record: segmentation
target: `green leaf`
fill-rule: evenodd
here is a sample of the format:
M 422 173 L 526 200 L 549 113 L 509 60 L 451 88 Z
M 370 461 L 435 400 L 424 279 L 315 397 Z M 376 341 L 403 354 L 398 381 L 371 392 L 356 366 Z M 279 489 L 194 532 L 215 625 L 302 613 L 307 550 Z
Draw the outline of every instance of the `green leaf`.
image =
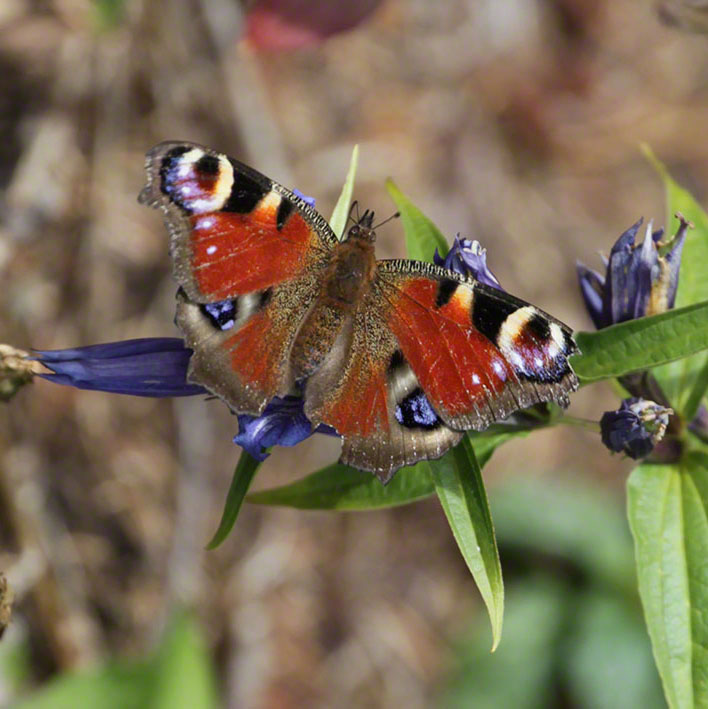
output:
M 391 481 L 385 486 L 369 472 L 361 471 L 339 463 L 335 463 L 287 485 L 248 494 L 248 503 L 289 506 L 302 509 L 365 510 L 384 508 L 406 504 L 430 496 L 433 492 L 433 487 L 426 470 L 420 465 L 403 468 L 397 472 Z
M 385 487 L 372 474 L 339 464 L 333 464 L 294 482 L 283 486 L 249 494 L 246 499 L 250 503 L 288 506 L 303 509 L 328 509 L 344 511 L 372 510 L 408 504 L 430 496 L 434 493 L 434 487 L 427 468 L 419 465 L 402 468 Z M 491 434 L 473 434 L 472 443 L 481 467 L 486 464 L 497 447 L 511 438 L 526 435 L 526 430 Z
M 492 627 L 492 652 L 498 645 L 501 637 L 504 601 L 504 590 L 500 562 L 489 505 L 479 466 L 470 440 L 466 437 L 440 460 L 428 461 L 436 492 L 447 518 L 456 541 L 479 589 L 488 611 Z
M 448 242 L 431 220 L 422 213 L 396 185 L 392 180 L 388 178 L 386 185 L 388 191 L 400 213 L 405 235 L 407 252 L 410 259 L 432 262 L 436 247 L 442 256 L 446 255 L 450 248 Z
M 333 212 L 329 223 L 334 232 L 341 240 L 345 232 L 346 224 L 349 214 L 355 179 L 358 166 L 359 150 L 359 146 L 355 145 L 353 149 L 348 172 L 340 195 Z
M 675 306 L 680 307 L 708 299 L 708 280 L 704 277 L 708 267 L 708 214 L 689 192 L 678 184 L 669 174 L 665 166 L 661 163 L 647 146 L 643 146 L 644 152 L 664 181 L 666 192 L 666 211 L 667 235 L 675 234 L 679 226 L 679 221 L 675 216 L 676 212 L 682 213 L 685 218 L 693 223 L 694 228 L 688 231 L 683 249 L 682 264 Z
M 708 562 L 708 456 L 700 453 L 690 453 L 677 465 L 641 465 L 633 471 L 628 482 L 628 516 L 634 539 L 640 593 L 655 657 L 668 703 L 674 709 L 708 705 Z
M 708 215 L 690 193 L 671 178 L 665 166 L 658 160 L 647 146 L 643 146 L 644 152 L 664 181 L 667 204 L 666 225 L 669 236 L 676 233 L 679 223 L 675 216 L 676 212 L 682 213 L 685 218 L 693 223 L 695 229 L 689 229 L 685 240 L 675 305 L 677 308 L 708 300 L 708 220 Z M 701 376 L 708 366 L 708 359 L 704 353 L 659 368 L 654 374 L 674 408 L 688 419 L 693 417 L 708 384 L 705 376 Z
M 245 451 L 243 451 L 235 469 L 219 527 L 206 548 L 211 550 L 219 546 L 227 537 L 235 523 L 244 499 L 255 474 L 260 466 L 260 462 L 256 460 Z
M 146 702 L 151 690 L 152 674 L 150 666 L 144 663 L 134 664 L 111 664 L 97 670 L 63 674 L 53 679 L 23 700 L 14 704 L 14 709 L 72 709 L 92 707 L 101 707 L 101 709 L 120 709 L 147 706 Z
M 705 357 L 701 367 L 692 372 L 692 376 L 695 375 L 692 386 L 689 391 L 688 395 L 684 397 L 685 403 L 680 410 L 686 421 L 692 421 L 696 414 L 708 388 L 708 357 Z M 679 398 L 679 407 L 681 404 L 681 398 Z M 673 362 L 672 364 L 665 366 L 674 366 Z
M 571 363 L 582 384 L 605 379 L 614 378 L 633 372 L 652 368 L 693 354 L 708 349 L 708 301 L 695 304 L 660 314 L 625 322 L 594 332 L 577 332 L 575 337 L 582 354 L 573 356 Z

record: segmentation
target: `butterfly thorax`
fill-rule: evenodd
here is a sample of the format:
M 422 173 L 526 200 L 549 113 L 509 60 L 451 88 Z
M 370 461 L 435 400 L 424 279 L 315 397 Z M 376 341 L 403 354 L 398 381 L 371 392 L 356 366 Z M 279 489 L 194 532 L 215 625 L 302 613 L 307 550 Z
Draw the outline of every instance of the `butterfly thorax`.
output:
M 335 248 L 332 258 L 325 271 L 320 291 L 296 338 L 292 353 L 292 363 L 296 379 L 308 378 L 317 370 L 334 346 L 344 326 L 369 291 L 376 271 L 373 239 L 361 236 L 352 228 L 347 239 Z

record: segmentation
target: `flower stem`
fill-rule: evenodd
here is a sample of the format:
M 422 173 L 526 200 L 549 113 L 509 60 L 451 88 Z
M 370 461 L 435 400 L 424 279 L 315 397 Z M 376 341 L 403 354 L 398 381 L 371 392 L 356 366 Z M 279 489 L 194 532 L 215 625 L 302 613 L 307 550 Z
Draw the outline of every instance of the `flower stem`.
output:
M 599 433 L 600 429 L 599 422 L 593 420 L 570 416 L 564 415 L 557 420 L 557 423 L 583 428 L 587 430 Z

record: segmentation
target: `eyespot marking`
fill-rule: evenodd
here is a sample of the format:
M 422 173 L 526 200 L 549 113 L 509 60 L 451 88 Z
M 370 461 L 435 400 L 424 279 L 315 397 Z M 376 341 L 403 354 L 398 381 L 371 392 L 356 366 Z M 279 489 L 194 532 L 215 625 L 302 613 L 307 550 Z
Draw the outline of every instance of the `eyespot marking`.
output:
M 214 303 L 207 303 L 200 306 L 201 311 L 205 314 L 210 321 L 213 327 L 222 331 L 229 330 L 234 326 L 235 322 L 238 305 L 238 298 L 235 298 Z
M 415 429 L 432 430 L 441 426 L 442 422 L 435 411 L 422 390 L 418 387 L 396 405 L 395 413 L 395 417 L 399 424 L 410 429 Z
M 176 205 L 188 214 L 202 214 L 220 210 L 230 192 L 234 178 L 232 166 L 226 159 L 205 152 L 200 148 L 185 146 L 178 146 L 165 153 L 160 170 L 160 189 Z

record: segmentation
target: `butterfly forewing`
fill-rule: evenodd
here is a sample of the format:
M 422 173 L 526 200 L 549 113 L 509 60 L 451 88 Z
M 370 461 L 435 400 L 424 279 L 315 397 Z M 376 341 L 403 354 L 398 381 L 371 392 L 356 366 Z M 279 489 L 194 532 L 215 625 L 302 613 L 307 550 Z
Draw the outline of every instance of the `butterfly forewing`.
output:
M 249 167 L 229 157 L 192 143 L 165 142 L 149 151 L 146 161 L 147 184 L 140 196 L 140 201 L 162 209 L 170 235 L 170 246 L 176 278 L 191 300 L 197 302 L 214 302 L 268 288 L 323 266 L 338 240 L 323 218 L 300 197 Z
M 395 260 L 379 262 L 380 293 L 389 305 L 387 316 L 389 326 L 399 342 L 403 354 L 417 376 L 423 389 L 438 413 L 451 428 L 482 430 L 494 421 L 504 419 L 514 411 L 542 401 L 554 401 L 563 406 L 568 405 L 568 392 L 577 389 L 577 380 L 567 360 L 576 349 L 568 328 L 537 308 L 500 290 L 462 277 L 439 267 L 420 262 Z

